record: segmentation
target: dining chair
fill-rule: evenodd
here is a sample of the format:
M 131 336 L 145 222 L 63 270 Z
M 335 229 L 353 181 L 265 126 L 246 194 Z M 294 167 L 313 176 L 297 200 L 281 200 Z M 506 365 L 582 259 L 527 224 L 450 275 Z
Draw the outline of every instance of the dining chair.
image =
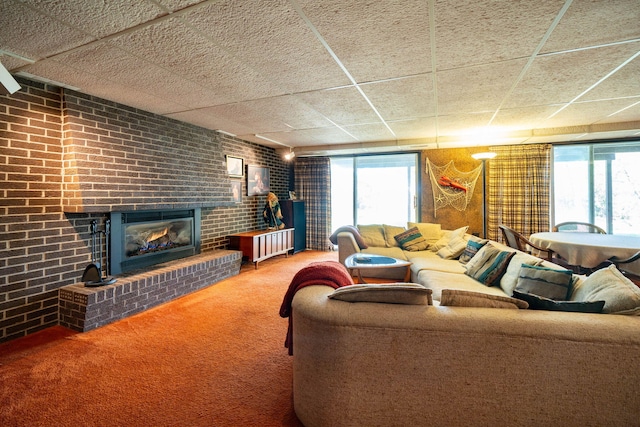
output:
M 579 222 L 571 221 L 569 222 L 564 222 L 557 224 L 552 227 L 552 232 L 584 232 L 602 234 L 606 234 L 606 231 L 600 227 L 596 225 L 584 222 Z
M 634 273 L 627 271 L 626 270 L 623 265 L 628 264 L 640 260 L 640 250 L 633 255 L 627 258 L 621 258 L 614 256 L 608 259 L 609 262 L 615 265 L 617 269 L 634 283 L 640 287 L 640 276 Z
M 507 245 L 515 249 L 517 249 L 523 252 L 531 254 L 531 248 L 535 249 L 538 253 L 533 255 L 542 257 L 551 262 L 553 262 L 553 251 L 550 249 L 545 249 L 535 245 L 527 238 L 522 234 L 507 226 L 503 225 L 499 225 L 502 234 Z M 546 252 L 546 256 L 541 255 Z

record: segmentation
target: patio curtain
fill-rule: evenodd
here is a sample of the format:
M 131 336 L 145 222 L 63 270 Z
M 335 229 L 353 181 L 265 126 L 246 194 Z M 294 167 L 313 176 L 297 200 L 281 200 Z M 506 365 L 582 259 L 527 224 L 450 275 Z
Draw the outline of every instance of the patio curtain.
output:
M 527 236 L 535 232 L 549 231 L 550 217 L 551 144 L 536 144 L 534 145 L 506 146 L 494 146 L 489 148 L 498 155 L 488 162 L 488 197 L 487 202 L 488 230 L 488 238 L 495 240 L 503 240 L 498 225 L 504 224 Z
M 326 252 L 330 249 L 328 237 L 331 233 L 331 174 L 330 159 L 326 157 L 314 157 L 312 158 L 297 158 L 294 165 L 296 195 L 300 199 L 305 201 L 306 213 L 306 232 L 307 248 Z

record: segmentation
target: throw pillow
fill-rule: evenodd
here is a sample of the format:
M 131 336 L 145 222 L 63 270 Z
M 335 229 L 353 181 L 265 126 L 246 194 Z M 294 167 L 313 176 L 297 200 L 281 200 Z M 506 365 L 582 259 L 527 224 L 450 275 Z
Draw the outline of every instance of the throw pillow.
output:
M 420 232 L 427 242 L 429 244 L 435 243 L 437 241 L 442 237 L 442 230 L 440 224 L 432 223 L 421 223 L 407 222 L 407 229 L 417 227 Z
M 386 247 L 386 243 L 384 235 L 384 231 L 382 225 L 378 224 L 374 224 L 370 225 L 358 225 L 357 227 L 364 241 L 367 246 L 380 247 Z
M 605 301 L 587 301 L 583 302 L 579 301 L 557 301 L 539 296 L 521 292 L 514 290 L 512 295 L 516 298 L 527 302 L 530 309 L 539 310 L 574 312 L 595 313 L 601 313 L 605 303 Z
M 449 289 L 443 289 L 441 295 L 440 306 L 452 306 L 475 307 L 497 308 L 524 309 L 528 308 L 528 302 L 514 298 L 469 291 Z
M 442 236 L 435 242 L 430 244 L 430 250 L 436 252 L 448 245 L 450 241 L 458 237 L 464 238 L 465 235 L 468 229 L 468 225 L 451 231 L 447 230 L 443 231 Z
M 478 252 L 467 264 L 465 274 L 473 278 L 486 286 L 491 286 L 498 285 L 501 278 L 505 272 L 510 261 L 516 253 L 509 251 L 502 251 L 489 244 L 485 244 Z
M 358 284 L 346 286 L 337 289 L 328 296 L 329 298 L 348 302 L 367 302 L 418 305 L 432 305 L 432 290 L 421 285 L 413 283 L 393 283 L 391 284 Z
M 467 244 L 466 240 L 462 237 L 456 237 L 451 239 L 447 245 L 436 252 L 441 258 L 446 259 L 455 259 L 459 257 L 463 252 L 466 248 Z
M 572 272 L 568 270 L 559 270 L 547 267 L 524 264 L 521 267 L 517 283 L 515 290 L 522 292 L 540 296 L 554 300 L 562 301 L 567 300 L 570 294 L 573 277 Z
M 405 231 L 404 227 L 395 226 L 383 224 L 383 228 L 384 232 L 386 247 L 399 247 L 399 243 L 395 240 L 394 236 L 401 233 Z
M 609 267 L 595 271 L 590 275 L 581 283 L 576 284 L 570 299 L 572 301 L 585 301 L 604 300 L 605 304 L 602 312 L 607 313 L 640 315 L 640 289 L 617 269 L 614 264 Z
M 489 241 L 473 237 L 468 240 L 465 248 L 462 254 L 460 255 L 459 260 L 461 263 L 465 264 Z
M 410 251 L 417 251 L 426 250 L 428 247 L 428 243 L 422 235 L 417 227 L 413 227 L 393 237 L 402 249 Z
M 521 252 L 515 252 L 514 256 L 511 260 L 504 275 L 500 280 L 500 286 L 505 293 L 510 296 L 513 295 L 513 291 L 516 287 L 521 267 L 523 264 L 538 265 L 543 262 L 543 260 L 532 255 Z

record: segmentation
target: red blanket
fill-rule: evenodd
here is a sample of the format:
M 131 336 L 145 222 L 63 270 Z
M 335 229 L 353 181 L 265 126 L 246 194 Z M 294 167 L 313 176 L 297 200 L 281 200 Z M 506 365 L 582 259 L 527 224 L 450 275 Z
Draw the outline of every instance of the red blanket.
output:
M 284 318 L 289 317 L 289 322 L 287 334 L 284 346 L 289 349 L 289 355 L 293 354 L 292 332 L 293 328 L 291 314 L 292 309 L 291 305 L 295 294 L 298 290 L 304 287 L 314 285 L 322 285 L 329 286 L 335 289 L 340 287 L 354 284 L 352 277 L 344 266 L 338 262 L 333 261 L 311 263 L 302 269 L 294 276 L 284 297 L 280 310 L 280 316 Z

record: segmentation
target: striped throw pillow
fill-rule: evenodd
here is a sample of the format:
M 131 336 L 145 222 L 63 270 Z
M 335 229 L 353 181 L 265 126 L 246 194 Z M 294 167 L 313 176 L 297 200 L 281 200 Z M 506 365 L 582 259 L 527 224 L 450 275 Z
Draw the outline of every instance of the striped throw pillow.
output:
M 426 250 L 429 245 L 416 226 L 404 232 L 394 236 L 395 239 L 398 243 L 404 250 L 413 251 L 417 251 Z
M 527 264 L 523 264 L 521 268 L 515 290 L 521 292 L 535 295 L 558 301 L 564 301 L 568 300 L 571 293 L 572 282 L 573 276 L 571 271 L 566 269 L 562 270 Z
M 511 259 L 515 254 L 515 252 L 503 251 L 489 244 L 485 244 L 481 249 L 473 258 L 473 262 L 468 263 L 465 273 L 486 286 L 490 286 L 499 285 L 500 280 L 506 270 Z
M 462 264 L 466 264 L 469 260 L 475 256 L 478 251 L 489 241 L 485 240 L 476 240 L 472 238 L 467 241 L 467 245 L 465 249 L 461 255 L 460 254 L 459 260 Z

